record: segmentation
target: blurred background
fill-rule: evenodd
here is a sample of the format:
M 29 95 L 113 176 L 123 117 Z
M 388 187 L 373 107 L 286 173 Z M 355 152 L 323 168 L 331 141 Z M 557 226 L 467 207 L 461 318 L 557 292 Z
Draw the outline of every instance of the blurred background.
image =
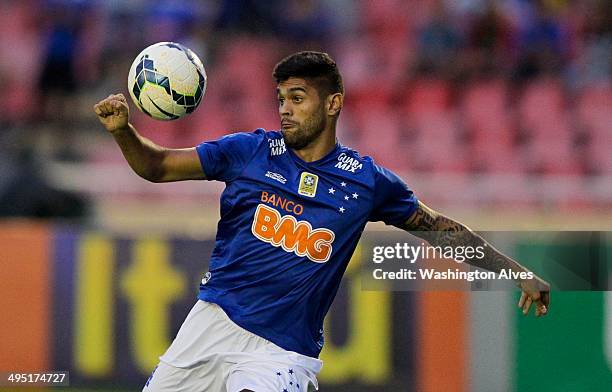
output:
M 0 127 L 0 307 L 8 311 L 0 323 L 0 370 L 71 370 L 74 387 L 138 390 L 171 340 L 193 302 L 201 273 L 206 270 L 218 217 L 218 199 L 223 184 L 196 182 L 151 185 L 132 173 L 111 137 L 100 127 L 91 106 L 111 93 L 127 92 L 127 71 L 141 49 L 158 41 L 177 41 L 196 51 L 208 72 L 208 89 L 200 107 L 187 118 L 172 122 L 153 121 L 131 105 L 132 122 L 144 135 L 167 147 L 189 147 L 234 131 L 279 128 L 272 68 L 282 57 L 299 50 L 327 51 L 338 63 L 346 86 L 345 106 L 339 124 L 339 140 L 399 173 L 422 201 L 478 230 L 600 230 L 597 249 L 604 266 L 610 264 L 612 215 L 612 3 L 604 0 L 347 0 L 59 1 L 0 1 L 0 88 L 5 92 Z M 553 296 L 552 313 L 544 320 L 522 320 L 514 307 L 516 293 L 396 293 L 360 291 L 357 268 L 351 267 L 329 318 L 322 381 L 323 391 L 600 391 L 612 389 L 612 295 L 608 292 L 566 292 Z M 371 243 L 395 234 L 378 225 L 369 225 Z M 365 241 L 351 265 L 369 260 Z M 520 247 L 509 243 L 499 246 L 513 255 Z M 527 260 L 539 253 L 521 253 Z

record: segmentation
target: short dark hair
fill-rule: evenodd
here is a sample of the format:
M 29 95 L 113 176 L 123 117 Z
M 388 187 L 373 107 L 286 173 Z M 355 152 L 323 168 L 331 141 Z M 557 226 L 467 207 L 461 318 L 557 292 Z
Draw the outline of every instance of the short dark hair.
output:
M 273 76 L 277 83 L 285 81 L 291 77 L 298 77 L 312 79 L 318 86 L 319 94 L 325 93 L 327 95 L 335 93 L 344 93 L 342 78 L 338 69 L 336 62 L 326 53 L 311 51 L 302 51 L 291 55 L 281 60 L 275 67 L 273 72 Z

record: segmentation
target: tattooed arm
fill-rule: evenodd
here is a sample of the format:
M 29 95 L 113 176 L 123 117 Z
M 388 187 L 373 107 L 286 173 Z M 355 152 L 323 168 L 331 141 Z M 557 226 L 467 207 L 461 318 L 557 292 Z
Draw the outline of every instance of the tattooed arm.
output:
M 453 246 L 470 246 L 474 248 L 481 247 L 484 251 L 484 257 L 480 258 L 476 257 L 466 260 L 469 264 L 495 272 L 499 272 L 503 269 L 510 270 L 514 273 L 531 272 L 511 258 L 501 253 L 482 238 L 467 227 L 431 209 L 419 201 L 419 207 L 407 221 L 399 227 L 427 241 L 434 246 Z M 522 291 L 519 307 L 523 308 L 523 313 L 528 314 L 531 304 L 536 302 L 536 317 L 547 313 L 550 297 L 550 288 L 549 284 L 534 274 L 532 279 L 518 279 L 517 284 Z

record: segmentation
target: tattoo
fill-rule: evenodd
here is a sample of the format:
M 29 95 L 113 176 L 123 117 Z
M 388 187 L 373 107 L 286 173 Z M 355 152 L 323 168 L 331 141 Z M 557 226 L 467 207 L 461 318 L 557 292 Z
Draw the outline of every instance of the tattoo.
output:
M 436 219 L 439 215 L 424 204 L 420 203 L 419 202 L 419 206 L 415 212 L 411 217 L 405 224 L 405 230 L 432 230 L 435 224 Z
M 471 265 L 491 271 L 498 272 L 504 269 L 512 269 L 512 271 L 522 271 L 526 270 L 522 266 L 512 259 L 504 255 L 492 246 L 484 239 L 462 224 L 438 213 L 425 205 L 419 202 L 419 207 L 407 222 L 399 227 L 418 237 L 422 238 L 434 246 L 449 246 L 453 247 L 460 246 L 483 247 L 485 256 L 482 258 L 473 258 L 466 260 Z

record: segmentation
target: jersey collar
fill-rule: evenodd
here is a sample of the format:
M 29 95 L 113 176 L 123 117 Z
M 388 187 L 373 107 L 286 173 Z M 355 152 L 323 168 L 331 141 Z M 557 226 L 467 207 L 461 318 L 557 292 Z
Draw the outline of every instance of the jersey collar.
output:
M 291 148 L 287 148 L 289 154 L 294 160 L 303 165 L 309 166 L 312 165 L 317 165 L 325 162 L 338 154 L 341 148 L 341 145 L 336 138 L 336 142 L 334 148 L 327 154 L 323 157 L 315 161 L 307 162 L 303 160 L 296 154 L 295 154 Z

